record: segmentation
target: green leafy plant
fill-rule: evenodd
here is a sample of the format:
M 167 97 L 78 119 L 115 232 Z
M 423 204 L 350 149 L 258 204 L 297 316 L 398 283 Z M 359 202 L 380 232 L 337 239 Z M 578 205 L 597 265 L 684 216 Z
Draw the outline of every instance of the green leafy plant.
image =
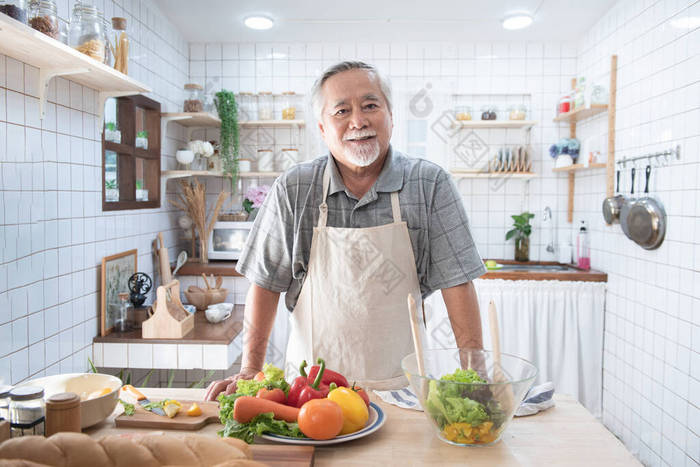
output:
M 105 125 L 105 129 L 111 131 L 115 131 L 116 129 L 116 123 L 112 122 L 107 122 Z
M 233 92 L 223 89 L 217 92 L 215 102 L 218 114 L 221 121 L 220 136 L 220 155 L 222 160 L 223 170 L 224 174 L 231 178 L 231 193 L 235 195 L 239 170 L 238 165 L 240 145 L 239 137 L 238 114 L 238 108 L 235 97 Z
M 514 221 L 513 228 L 506 233 L 505 239 L 508 240 L 514 237 L 517 239 L 530 237 L 532 227 L 529 223 L 530 220 L 536 216 L 531 213 L 526 211 L 521 214 L 517 215 L 511 215 Z
M 143 189 L 143 186 L 144 184 L 143 180 L 136 180 L 136 184 L 135 182 L 136 188 L 138 190 Z
M 116 180 L 112 179 L 114 180 L 107 180 L 105 183 L 105 188 L 108 189 L 117 189 L 117 184 Z
M 148 131 L 142 130 L 144 131 L 139 131 L 136 136 L 140 138 L 148 138 Z

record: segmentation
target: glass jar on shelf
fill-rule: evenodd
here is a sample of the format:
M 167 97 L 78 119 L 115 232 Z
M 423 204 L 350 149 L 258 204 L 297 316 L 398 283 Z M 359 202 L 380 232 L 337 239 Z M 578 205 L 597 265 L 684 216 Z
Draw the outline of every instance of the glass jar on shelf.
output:
M 507 110 L 508 118 L 510 120 L 525 120 L 527 111 L 527 107 L 523 105 L 510 105 Z
M 570 94 L 566 94 L 560 98 L 557 108 L 557 114 L 564 114 L 570 112 L 572 109 L 572 99 Z
M 267 91 L 262 92 L 258 93 L 258 100 L 257 104 L 258 108 L 258 120 L 273 120 L 273 97 L 272 93 Z
M 10 391 L 10 400 L 9 407 L 12 437 L 26 436 L 31 435 L 43 435 L 45 417 L 44 388 L 36 386 L 23 386 L 15 388 Z
M 95 6 L 87 5 L 80 3 L 76 3 L 74 7 L 69 32 L 69 45 L 84 54 L 100 62 L 104 62 L 105 58 L 105 35 L 103 18 L 101 14 Z
M 60 29 L 55 0 L 35 0 L 30 3 L 29 12 L 29 25 L 34 29 L 54 39 L 59 39 Z
M 275 168 L 274 159 L 274 153 L 273 149 L 266 147 L 258 148 L 257 153 L 257 168 L 258 172 L 274 172 Z
M 0 12 L 24 24 L 27 24 L 27 5 L 25 0 L 0 0 Z
M 481 120 L 496 120 L 497 118 L 497 114 L 498 110 L 496 106 L 492 105 L 485 105 L 481 107 Z
M 129 330 L 128 318 L 129 314 L 133 313 L 132 306 L 129 300 L 129 293 L 119 293 L 118 297 L 120 301 L 118 314 L 115 320 L 115 330 L 118 332 L 125 332 Z
M 278 170 L 285 171 L 296 165 L 300 161 L 299 156 L 299 150 L 296 148 L 283 148 L 280 152 L 280 156 L 277 163 Z
M 128 74 L 129 40 L 126 31 L 126 19 L 121 17 L 111 17 L 112 29 L 114 33 L 114 68 L 118 71 L 124 74 Z
M 462 106 L 457 106 L 455 110 L 455 119 L 458 121 L 468 121 L 472 120 L 472 107 L 464 105 Z
M 184 85 L 184 87 L 186 96 L 185 97 L 183 108 L 183 112 L 202 112 L 204 108 L 203 103 L 203 88 L 201 85 L 194 83 L 188 83 Z
M 106 19 L 101 11 L 98 11 L 98 14 L 103 24 L 103 38 L 105 45 L 105 49 L 103 63 L 111 67 L 113 59 L 112 54 L 112 48 L 111 41 L 110 37 L 112 33 L 111 22 Z
M 257 119 L 257 112 L 256 97 L 253 93 L 247 92 L 241 92 L 238 96 L 239 121 L 249 121 Z
M 297 106 L 296 99 L 297 101 L 295 92 L 291 91 L 287 91 L 282 93 L 282 120 L 296 120 L 296 108 Z

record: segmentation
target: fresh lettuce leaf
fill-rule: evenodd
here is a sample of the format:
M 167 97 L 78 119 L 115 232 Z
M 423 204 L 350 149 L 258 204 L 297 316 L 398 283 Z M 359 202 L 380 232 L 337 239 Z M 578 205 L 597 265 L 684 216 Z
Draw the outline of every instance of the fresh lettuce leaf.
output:
M 268 363 L 263 366 L 263 372 L 265 376 L 265 379 L 261 381 L 249 380 L 238 380 L 236 395 L 246 395 L 255 396 L 261 388 L 266 388 L 268 389 L 281 388 L 287 395 L 289 390 L 289 385 L 284 378 L 284 374 L 283 370 Z
M 457 383 L 486 383 L 473 369 L 466 370 L 458 369 L 453 374 L 443 376 L 440 381 L 430 380 L 426 408 L 442 429 L 446 424 L 457 423 L 468 423 L 475 427 L 490 418 L 483 404 L 466 396 L 469 388 Z
M 272 412 L 257 415 L 248 423 L 240 423 L 231 418 L 225 424 L 224 429 L 217 433 L 223 437 L 234 437 L 242 440 L 249 444 L 253 442 L 255 437 L 265 433 L 275 434 L 290 437 L 301 438 L 305 437 L 299 428 L 298 423 L 291 423 L 281 420 L 275 420 Z

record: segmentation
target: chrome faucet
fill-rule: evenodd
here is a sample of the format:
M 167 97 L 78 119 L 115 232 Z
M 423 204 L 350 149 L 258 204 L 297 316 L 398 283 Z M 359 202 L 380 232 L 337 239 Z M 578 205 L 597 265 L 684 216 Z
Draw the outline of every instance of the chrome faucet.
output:
M 543 222 L 549 221 L 550 237 L 550 243 L 546 247 L 546 251 L 550 253 L 555 253 L 554 240 L 554 225 L 553 221 L 551 208 L 547 205 L 544 209 L 543 218 Z

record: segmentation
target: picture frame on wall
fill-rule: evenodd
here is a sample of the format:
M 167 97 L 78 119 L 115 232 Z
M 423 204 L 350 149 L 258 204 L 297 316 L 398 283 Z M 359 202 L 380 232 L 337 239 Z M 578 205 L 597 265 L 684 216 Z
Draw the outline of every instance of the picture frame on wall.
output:
M 101 272 L 101 293 L 100 336 L 107 336 L 114 328 L 115 323 L 120 303 L 118 295 L 121 293 L 129 293 L 128 280 L 133 274 L 137 272 L 137 249 L 133 249 L 124 252 L 109 256 L 103 258 Z

